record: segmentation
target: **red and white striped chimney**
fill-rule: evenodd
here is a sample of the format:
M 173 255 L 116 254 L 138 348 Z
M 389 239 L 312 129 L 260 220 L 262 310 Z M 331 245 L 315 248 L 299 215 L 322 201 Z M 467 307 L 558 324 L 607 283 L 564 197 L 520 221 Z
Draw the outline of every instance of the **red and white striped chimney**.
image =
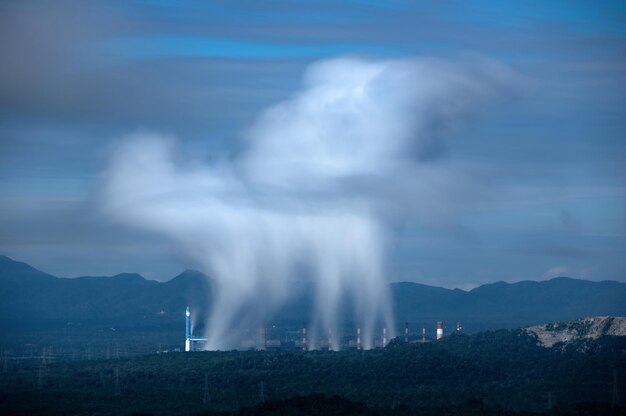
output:
M 306 324 L 303 324 L 302 331 L 302 347 L 303 351 L 306 351 L 307 349 L 307 337 Z
M 444 322 L 441 321 L 437 322 L 436 339 L 438 340 L 442 338 L 443 338 L 443 323 Z
M 356 332 L 357 337 L 356 340 L 357 350 L 361 350 L 361 330 L 359 326 L 357 326 L 357 334 Z

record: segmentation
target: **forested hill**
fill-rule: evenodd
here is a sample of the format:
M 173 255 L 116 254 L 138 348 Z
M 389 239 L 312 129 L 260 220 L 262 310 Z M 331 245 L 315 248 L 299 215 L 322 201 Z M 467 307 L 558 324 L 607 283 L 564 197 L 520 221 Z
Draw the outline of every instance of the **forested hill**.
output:
M 109 326 L 139 330 L 179 328 L 186 305 L 191 305 L 197 316 L 204 316 L 213 301 L 211 279 L 196 271 L 186 271 L 166 282 L 148 280 L 137 274 L 130 273 L 107 277 L 58 278 L 6 257 L 0 255 L 0 329 L 19 329 L 62 327 L 69 323 L 76 325 Z M 489 329 L 518 327 L 598 315 L 626 316 L 626 284 L 612 281 L 593 282 L 562 277 L 540 282 L 526 281 L 512 284 L 501 282 L 480 286 L 470 291 L 454 290 L 407 282 L 390 284 L 389 288 L 393 299 L 396 319 L 400 327 L 406 320 L 416 332 L 423 322 L 445 321 L 447 334 L 458 320 L 466 331 L 472 332 Z M 310 318 L 314 285 L 306 282 L 293 282 L 290 292 L 296 295 L 276 316 L 275 324 L 299 325 Z M 349 306 L 345 307 L 346 320 L 350 321 Z
M 258 410 L 283 406 L 283 413 L 255 413 L 260 414 L 313 414 L 315 406 L 330 407 L 324 414 L 345 414 L 354 405 L 346 402 L 319 403 L 309 400 L 296 400 L 290 404 L 279 402 L 297 396 L 334 395 L 375 407 L 387 407 L 387 414 L 426 415 L 511 415 L 515 412 L 547 412 L 552 405 L 555 409 L 554 415 L 620 414 L 624 409 L 610 408 L 612 403 L 618 405 L 620 397 L 626 397 L 626 337 L 603 336 L 597 339 L 575 341 L 562 348 L 545 348 L 537 345 L 537 338 L 521 330 L 500 330 L 468 335 L 453 335 L 432 343 L 405 343 L 396 339 L 387 348 L 367 351 L 241 351 L 152 354 L 133 358 L 60 362 L 49 364 L 38 359 L 10 361 L 0 378 L 0 414 L 130 414 L 134 413 L 184 415 L 206 412 L 234 410 L 244 406 L 253 406 L 264 399 L 271 402 Z M 572 406 L 582 406 L 583 411 L 560 411 Z M 298 403 L 302 406 L 301 413 L 288 409 Z M 334 413 L 334 406 L 339 406 L 343 413 Z

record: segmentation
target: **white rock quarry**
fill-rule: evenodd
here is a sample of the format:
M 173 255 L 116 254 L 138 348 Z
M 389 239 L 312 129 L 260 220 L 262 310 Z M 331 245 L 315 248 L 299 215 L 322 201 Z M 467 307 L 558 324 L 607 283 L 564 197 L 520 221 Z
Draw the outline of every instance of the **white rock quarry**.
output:
M 561 342 L 565 343 L 581 339 L 596 339 L 604 335 L 621 336 L 626 336 L 626 317 L 597 316 L 595 317 L 588 317 L 576 320 L 568 321 L 563 321 L 541 325 L 528 327 L 524 329 L 527 333 L 534 334 L 537 338 L 539 346 L 550 347 Z

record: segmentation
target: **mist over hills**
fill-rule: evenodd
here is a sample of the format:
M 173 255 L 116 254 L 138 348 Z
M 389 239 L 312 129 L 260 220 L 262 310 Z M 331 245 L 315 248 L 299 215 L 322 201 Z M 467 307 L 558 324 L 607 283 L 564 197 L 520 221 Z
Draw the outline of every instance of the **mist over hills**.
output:
M 197 316 L 205 316 L 211 304 L 214 291 L 210 279 L 199 272 L 187 270 L 167 282 L 148 280 L 136 273 L 126 273 L 108 277 L 59 278 L 0 255 L 0 329 L 5 330 L 26 330 L 64 327 L 69 324 L 79 326 L 111 326 L 121 329 L 135 330 L 180 329 L 185 305 L 191 305 Z M 416 334 L 423 321 L 430 325 L 439 319 L 448 324 L 447 333 L 458 320 L 468 332 L 500 328 L 511 328 L 596 315 L 626 315 L 626 284 L 613 281 L 594 282 L 563 277 L 540 282 L 528 281 L 513 283 L 498 282 L 481 286 L 469 291 L 436 287 L 411 282 L 393 283 L 389 285 L 394 304 L 394 314 L 398 327 L 403 326 L 405 321 L 409 323 Z M 300 281 L 291 283 L 292 299 L 277 313 L 272 323 L 279 325 L 299 325 L 309 319 L 313 301 L 314 283 Z M 350 324 L 350 302 L 346 299 L 343 313 Z

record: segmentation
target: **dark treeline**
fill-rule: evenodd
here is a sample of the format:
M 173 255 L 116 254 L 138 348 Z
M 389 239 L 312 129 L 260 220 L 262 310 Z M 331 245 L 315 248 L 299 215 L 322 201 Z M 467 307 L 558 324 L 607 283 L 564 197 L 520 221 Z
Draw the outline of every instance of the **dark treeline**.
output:
M 321 415 L 330 416 L 349 416 L 353 415 L 372 416 L 510 416 L 557 416 L 561 415 L 582 416 L 614 416 L 626 414 L 626 407 L 612 406 L 605 403 L 587 403 L 572 405 L 561 405 L 543 412 L 518 412 L 504 409 L 497 406 L 489 406 L 480 401 L 472 400 L 459 405 L 435 407 L 411 407 L 403 405 L 392 407 L 372 407 L 360 402 L 356 402 L 336 396 L 313 395 L 304 397 L 299 396 L 289 399 L 272 401 L 260 403 L 252 407 L 246 407 L 234 412 L 205 412 L 204 416 L 317 416 Z
M 626 340 L 622 337 L 608 337 L 549 348 L 537 347 L 536 340 L 522 331 L 501 330 L 470 335 L 451 336 L 437 342 L 422 344 L 407 344 L 395 339 L 385 350 L 331 352 L 325 351 L 278 351 L 272 352 L 238 351 L 155 354 L 137 357 L 51 363 L 36 359 L 10 363 L 3 370 L 0 380 L 0 414 L 7 414 L 182 414 L 233 412 L 237 414 L 391 414 L 545 414 L 611 414 L 622 411 L 619 405 L 624 397 L 626 366 Z M 314 411 L 317 402 L 334 410 Z

